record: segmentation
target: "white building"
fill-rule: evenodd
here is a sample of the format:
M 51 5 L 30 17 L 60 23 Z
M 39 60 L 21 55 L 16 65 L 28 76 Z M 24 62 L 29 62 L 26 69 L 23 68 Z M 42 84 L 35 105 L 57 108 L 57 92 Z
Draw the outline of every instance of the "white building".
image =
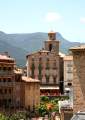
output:
M 69 86 L 70 88 L 72 86 L 73 76 L 73 56 L 69 55 L 68 55 L 64 57 L 64 86 L 65 90 L 69 90 Z

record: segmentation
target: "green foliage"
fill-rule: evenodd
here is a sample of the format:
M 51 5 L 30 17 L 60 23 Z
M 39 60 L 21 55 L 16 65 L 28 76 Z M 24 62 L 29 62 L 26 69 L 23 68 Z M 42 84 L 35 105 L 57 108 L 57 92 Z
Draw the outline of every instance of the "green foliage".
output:
M 50 98 L 46 96 L 42 96 L 40 100 L 41 100 L 41 102 L 39 106 L 38 105 L 37 110 L 40 116 L 45 116 L 43 115 L 48 114 L 52 112 L 58 112 L 59 110 L 58 101 L 61 100 L 69 99 L 68 96 L 59 96 L 55 98 Z
M 26 120 L 26 113 L 24 112 L 17 112 L 17 113 L 12 115 L 11 117 L 10 115 L 10 120 L 20 120 L 21 119 Z
M 39 71 L 39 75 L 41 75 L 42 67 L 42 65 L 40 63 L 38 67 Z
M 20 120 L 21 119 L 26 120 L 26 113 L 24 112 L 18 112 L 15 114 L 13 114 L 10 116 L 7 115 L 7 116 L 0 113 L 0 120 Z
M 6 116 L 0 113 L 0 120 L 8 120 Z
M 34 78 L 34 73 L 35 67 L 33 62 L 31 68 L 32 74 L 31 72 L 31 77 Z
M 58 96 L 59 100 L 68 100 L 69 98 L 69 96 Z
M 39 114 L 39 116 L 44 116 L 49 113 L 48 112 L 48 111 L 45 104 L 40 104 L 36 109 Z
M 45 96 L 41 96 L 40 100 L 41 98 L 41 102 L 49 102 L 49 97 Z
M 39 72 L 38 79 L 41 80 L 42 80 L 42 74 L 41 76 L 42 69 L 42 65 L 40 63 L 38 67 Z

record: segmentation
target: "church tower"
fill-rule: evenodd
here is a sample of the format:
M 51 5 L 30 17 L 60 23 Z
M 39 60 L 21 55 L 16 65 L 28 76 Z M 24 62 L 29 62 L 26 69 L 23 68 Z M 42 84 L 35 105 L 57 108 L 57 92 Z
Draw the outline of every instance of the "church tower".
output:
M 59 42 L 60 41 L 56 40 L 56 32 L 49 32 L 48 35 L 48 40 L 45 41 L 45 50 L 52 52 L 56 52 L 54 53 L 59 54 Z

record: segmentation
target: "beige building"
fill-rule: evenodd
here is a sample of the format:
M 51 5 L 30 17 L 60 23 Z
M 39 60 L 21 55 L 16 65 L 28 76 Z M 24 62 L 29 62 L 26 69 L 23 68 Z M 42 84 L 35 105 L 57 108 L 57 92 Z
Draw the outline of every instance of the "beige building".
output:
M 40 82 L 41 81 L 37 80 L 23 76 L 22 75 L 23 87 L 24 90 L 22 91 L 25 91 L 24 94 L 24 106 L 26 106 L 26 108 L 30 107 L 30 109 L 34 109 L 32 108 L 35 107 L 39 105 L 40 103 Z
M 65 56 L 64 57 L 64 89 L 65 91 L 69 91 L 71 89 L 68 89 L 72 86 L 73 76 L 73 56 L 71 55 L 67 55 Z
M 74 113 L 79 111 L 83 111 L 84 110 L 85 112 L 85 45 L 81 45 L 81 46 L 71 48 L 70 50 L 72 51 L 73 55 L 73 88 L 74 92 L 73 105 L 73 109 Z
M 15 62 L 13 58 L 11 58 L 8 56 L 4 54 L 1 54 L 0 57 L 0 109 L 1 107 L 5 107 L 5 108 L 12 104 L 13 105 L 14 105 L 15 99 L 14 95 L 15 95 L 14 89 L 15 81 L 14 68 Z
M 8 55 L 2 54 L 0 56 L 0 108 L 1 112 L 3 108 L 5 111 L 6 109 L 9 110 L 14 109 L 14 110 L 18 109 L 22 109 L 30 107 L 30 109 L 34 108 L 32 107 L 38 105 L 40 101 L 40 81 L 38 80 L 36 80 L 22 76 L 22 71 L 19 69 L 15 67 L 15 61 L 14 59 L 9 57 Z
M 59 95 L 60 91 L 59 89 L 60 81 L 63 77 L 63 69 L 60 69 L 60 66 L 63 66 L 62 57 L 60 57 L 59 52 L 59 42 L 60 41 L 56 40 L 56 33 L 54 32 L 49 32 L 48 35 L 48 41 L 47 39 L 44 43 L 44 47 L 43 49 L 28 55 L 27 56 L 27 76 L 31 77 L 35 79 L 39 79 L 41 84 L 41 94 L 44 95 L 42 94 L 51 95 Z

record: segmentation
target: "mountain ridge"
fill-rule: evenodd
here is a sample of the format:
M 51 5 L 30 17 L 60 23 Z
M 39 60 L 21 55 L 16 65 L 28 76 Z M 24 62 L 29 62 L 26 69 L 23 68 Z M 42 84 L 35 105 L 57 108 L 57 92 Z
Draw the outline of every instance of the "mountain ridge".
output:
M 21 33 L 9 34 L 5 33 L 2 31 L 0 31 L 0 51 L 2 52 L 6 51 L 10 53 L 9 54 L 15 58 L 17 62 L 18 65 L 22 66 L 26 64 L 26 56 L 27 54 L 32 52 L 35 51 L 36 51 L 43 48 L 44 46 L 44 41 L 48 39 L 48 34 L 43 32 L 29 33 Z M 78 45 L 82 44 L 78 42 L 73 42 L 69 41 L 62 37 L 62 35 L 58 32 L 56 32 L 56 36 L 57 40 L 61 41 L 60 42 L 60 51 L 65 53 L 66 54 L 68 53 L 68 49 L 71 47 L 76 46 L 74 45 Z

